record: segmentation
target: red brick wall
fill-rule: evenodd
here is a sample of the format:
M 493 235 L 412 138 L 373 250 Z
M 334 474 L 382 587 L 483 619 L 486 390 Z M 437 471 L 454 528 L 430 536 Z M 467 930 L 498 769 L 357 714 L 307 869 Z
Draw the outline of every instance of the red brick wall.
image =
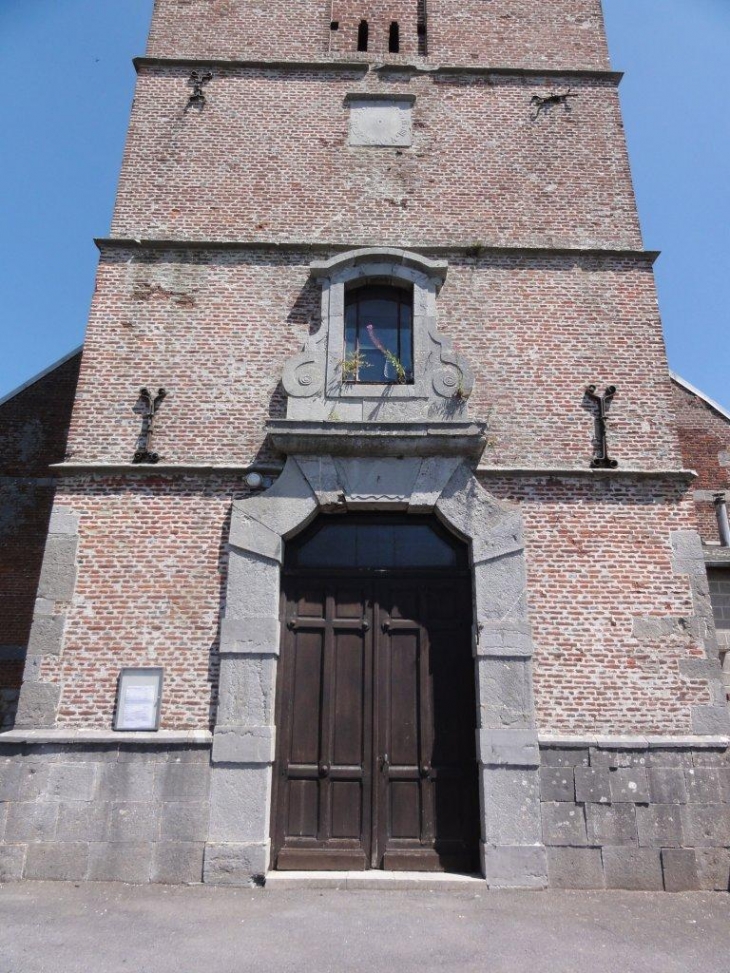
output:
M 169 391 L 156 419 L 155 448 L 165 462 L 247 463 L 262 456 L 263 426 L 268 416 L 285 414 L 279 383 L 284 360 L 298 351 L 309 327 L 318 327 L 320 287 L 309 281 L 307 254 L 286 256 L 263 250 L 212 254 L 158 253 L 137 258 L 129 251 L 109 251 L 100 266 L 70 442 L 70 455 L 76 460 L 131 462 L 140 422 L 132 410 L 141 384 Z M 610 414 L 610 448 L 622 467 L 665 469 L 681 466 L 673 426 L 665 420 L 672 403 L 650 267 L 627 259 L 487 256 L 469 258 L 453 254 L 445 285 L 438 300 L 439 325 L 475 367 L 478 379 L 470 404 L 471 414 L 489 421 L 491 443 L 484 460 L 491 464 L 588 467 L 592 455 L 593 419 L 582 400 L 588 383 L 619 386 Z
M 324 0 L 197 0 L 156 0 L 147 49 L 148 55 L 162 57 L 230 58 L 238 59 L 261 58 L 313 58 L 323 56 L 329 45 L 330 19 L 329 3 Z
M 23 655 L 27 646 L 54 491 L 54 482 L 48 466 L 64 459 L 67 434 L 81 355 L 76 355 L 0 406 L 0 727 L 12 724 L 23 670 Z
M 62 658 L 45 656 L 40 679 L 64 684 L 59 713 L 59 723 L 110 728 L 118 673 L 123 666 L 163 666 L 166 672 L 161 720 L 163 728 L 207 727 L 213 719 L 218 667 L 218 628 L 224 601 L 227 561 L 226 549 L 231 501 L 248 493 L 235 479 L 186 477 L 174 480 L 164 477 L 135 480 L 107 478 L 69 480 L 57 500 L 80 514 L 77 581 L 73 602 L 68 611 Z
M 372 79 L 353 69 L 333 71 L 240 69 L 221 72 L 206 86 L 206 108 L 186 112 L 189 72 L 182 68 L 144 68 L 139 78 L 112 228 L 114 236 L 170 239 L 304 241 L 329 243 L 426 246 L 433 244 L 630 248 L 642 246 L 615 85 L 606 81 L 575 81 L 571 113 L 558 108 L 535 119 L 531 96 L 549 91 L 552 81 L 516 77 L 422 76 L 401 82 Z M 344 96 L 355 91 L 415 95 L 413 147 L 398 149 L 347 146 L 349 113 Z
M 385 39 L 391 19 L 402 23 L 403 54 L 413 59 L 418 49 L 414 31 L 421 0 L 222 0 L 157 0 L 148 46 L 150 56 L 247 59 L 321 58 L 327 54 L 356 56 L 357 23 L 363 18 L 368 19 L 374 41 L 368 55 L 380 57 L 387 49 Z M 576 69 L 602 69 L 609 65 L 599 0 L 428 0 L 427 42 L 430 60 L 441 63 L 474 63 L 539 68 Z M 330 32 L 330 21 L 340 20 L 340 31 Z
M 524 517 L 528 582 L 528 602 L 534 642 L 534 677 L 538 727 L 543 730 L 615 733 L 690 732 L 690 705 L 711 705 L 707 684 L 679 674 L 679 662 L 703 657 L 704 649 L 683 633 L 655 640 L 636 639 L 633 634 L 633 619 L 654 615 L 690 616 L 693 612 L 688 576 L 672 574 L 669 531 L 693 529 L 693 506 L 682 485 L 660 480 L 649 485 L 618 480 L 587 483 L 578 479 L 540 478 L 512 479 L 485 477 L 484 486 L 498 497 L 519 503 Z
M 329 53 L 350 55 L 357 51 L 359 23 L 364 19 L 368 24 L 368 55 L 389 55 L 389 34 L 391 22 L 398 22 L 400 43 L 399 54 L 413 58 L 419 54 L 418 31 L 419 9 L 418 0 L 331 0 L 331 19 L 339 23 L 339 29 L 331 33 Z
M 672 397 L 684 467 L 697 471 L 698 477 L 693 486 L 694 491 L 715 491 L 730 490 L 730 422 L 699 397 L 672 381 Z M 715 509 L 711 499 L 700 494 L 696 499 L 698 528 L 704 541 L 717 542 L 719 538 Z
M 649 490 L 641 483 L 549 477 L 523 480 L 486 476 L 483 485 L 496 496 L 519 503 L 525 518 L 529 606 L 535 646 L 535 684 L 539 728 L 570 732 L 690 732 L 690 705 L 709 705 L 708 684 L 680 675 L 679 662 L 702 657 L 702 649 L 685 634 L 650 642 L 633 636 L 633 619 L 656 614 L 687 617 L 693 612 L 688 577 L 671 573 L 670 530 L 691 528 L 693 511 L 680 486 L 670 481 L 653 482 Z M 160 665 L 166 667 L 162 727 L 171 728 L 209 726 L 215 703 L 219 617 L 224 601 L 227 565 L 226 544 L 231 500 L 244 495 L 238 481 L 221 477 L 172 479 L 162 476 L 150 479 L 79 478 L 74 488 L 70 482 L 58 501 L 80 512 L 79 577 L 67 624 L 63 657 L 44 659 L 42 679 L 64 683 L 59 718 L 62 724 L 106 727 L 111 723 L 117 675 L 121 666 Z
M 428 32 L 429 56 L 441 62 L 477 63 L 532 68 L 604 69 L 608 67 L 608 56 L 600 0 L 455 0 L 428 0 Z

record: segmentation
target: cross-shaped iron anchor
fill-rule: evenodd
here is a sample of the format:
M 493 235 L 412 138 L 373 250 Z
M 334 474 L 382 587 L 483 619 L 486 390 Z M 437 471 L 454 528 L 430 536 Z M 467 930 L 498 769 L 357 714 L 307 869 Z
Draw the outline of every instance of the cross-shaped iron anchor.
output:
M 204 86 L 214 77 L 211 71 L 200 75 L 197 71 L 193 71 L 189 79 L 189 83 L 192 84 L 193 88 L 188 100 L 185 110 L 186 111 L 192 107 L 197 107 L 200 111 L 204 108 L 206 101 L 206 97 L 204 91 Z
M 142 424 L 140 434 L 138 438 L 137 447 L 133 457 L 133 463 L 157 463 L 159 459 L 158 453 L 149 450 L 152 433 L 152 429 L 154 417 L 161 403 L 166 395 L 165 389 L 160 388 L 154 399 L 148 388 L 141 388 L 138 400 L 133 411 L 142 416 Z
M 616 391 L 616 387 L 612 385 L 607 387 L 603 395 L 596 395 L 596 385 L 589 385 L 586 390 L 586 395 L 596 406 L 596 412 L 594 420 L 595 426 L 595 433 L 593 441 L 594 449 L 594 456 L 590 465 L 593 469 L 614 469 L 618 467 L 618 462 L 610 458 L 608 454 L 607 433 L 607 427 L 606 423 L 608 408 Z

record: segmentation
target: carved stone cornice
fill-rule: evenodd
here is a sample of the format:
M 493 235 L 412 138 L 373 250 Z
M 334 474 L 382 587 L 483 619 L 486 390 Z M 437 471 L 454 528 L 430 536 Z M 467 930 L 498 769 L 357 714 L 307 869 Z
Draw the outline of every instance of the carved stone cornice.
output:
M 478 461 L 486 446 L 486 424 L 477 421 L 413 422 L 354 422 L 278 419 L 269 421 L 266 427 L 275 449 L 286 455 L 327 455 L 354 456 L 363 458 L 421 456 L 460 456 Z

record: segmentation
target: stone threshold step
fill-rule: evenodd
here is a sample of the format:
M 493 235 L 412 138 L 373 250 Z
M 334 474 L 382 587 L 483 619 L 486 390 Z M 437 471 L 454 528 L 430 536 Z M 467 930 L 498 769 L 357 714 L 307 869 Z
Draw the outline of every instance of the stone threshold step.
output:
M 433 891 L 477 891 L 487 887 L 484 879 L 480 876 L 426 872 L 411 872 L 407 871 L 391 872 L 373 870 L 369 871 L 273 871 L 267 874 L 265 881 L 265 889 L 323 889 L 397 891 L 410 890 Z

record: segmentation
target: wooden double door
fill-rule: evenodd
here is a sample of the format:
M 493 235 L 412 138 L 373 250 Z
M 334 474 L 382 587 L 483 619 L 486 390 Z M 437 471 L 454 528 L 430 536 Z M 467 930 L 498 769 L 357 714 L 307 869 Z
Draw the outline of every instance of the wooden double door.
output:
M 276 869 L 385 869 L 478 871 L 479 808 L 475 734 L 476 718 L 474 663 L 471 652 L 471 593 L 469 571 L 457 563 L 445 569 L 395 567 L 329 571 L 318 568 L 292 568 L 284 574 L 284 624 L 277 699 L 278 753 L 274 779 L 273 848 Z

